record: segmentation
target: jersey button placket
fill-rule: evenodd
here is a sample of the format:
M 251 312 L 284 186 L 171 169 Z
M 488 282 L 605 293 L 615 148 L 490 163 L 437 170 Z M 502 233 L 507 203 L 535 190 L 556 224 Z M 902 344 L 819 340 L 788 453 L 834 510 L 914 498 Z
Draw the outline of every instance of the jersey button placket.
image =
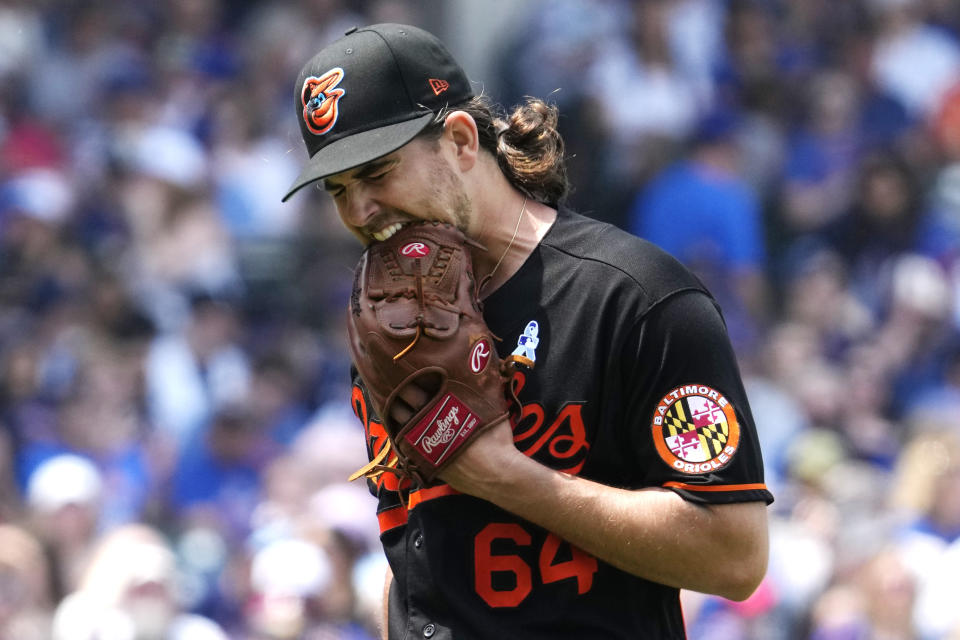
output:
M 422 635 L 426 638 L 431 638 L 435 634 L 436 630 L 436 626 L 432 623 L 428 623 L 423 627 L 422 631 Z

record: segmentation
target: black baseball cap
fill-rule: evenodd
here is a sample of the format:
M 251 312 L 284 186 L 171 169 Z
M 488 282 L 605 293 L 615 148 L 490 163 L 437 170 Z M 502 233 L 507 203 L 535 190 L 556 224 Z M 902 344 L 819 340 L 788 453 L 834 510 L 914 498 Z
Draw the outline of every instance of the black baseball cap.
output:
M 310 159 L 283 198 L 284 202 L 301 188 L 319 179 L 362 165 L 402 147 L 423 130 L 444 106 L 462 103 L 474 95 L 465 73 L 437 37 L 415 26 L 385 23 L 350 29 L 345 36 L 322 49 L 302 69 L 295 84 L 294 107 Z

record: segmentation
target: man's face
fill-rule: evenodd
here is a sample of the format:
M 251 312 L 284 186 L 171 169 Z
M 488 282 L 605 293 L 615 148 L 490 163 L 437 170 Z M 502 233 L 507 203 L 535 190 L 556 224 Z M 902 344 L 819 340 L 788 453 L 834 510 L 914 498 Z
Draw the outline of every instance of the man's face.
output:
M 324 179 L 324 188 L 333 198 L 339 214 L 345 226 L 365 244 L 385 240 L 392 235 L 405 223 L 421 220 L 433 220 L 451 223 L 466 232 L 473 209 L 461 178 L 444 158 L 437 143 L 418 138 L 396 151 L 358 167 Z

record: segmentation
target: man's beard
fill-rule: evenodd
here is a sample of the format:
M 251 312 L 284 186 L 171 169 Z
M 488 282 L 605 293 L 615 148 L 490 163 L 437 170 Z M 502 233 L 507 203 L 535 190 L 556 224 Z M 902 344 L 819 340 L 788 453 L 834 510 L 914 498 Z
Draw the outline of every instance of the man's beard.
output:
M 430 170 L 431 178 L 431 206 L 435 208 L 438 203 L 442 203 L 441 208 L 450 218 L 452 222 L 457 228 L 466 233 L 473 211 L 472 203 L 466 192 L 462 178 L 454 172 L 438 155 Z

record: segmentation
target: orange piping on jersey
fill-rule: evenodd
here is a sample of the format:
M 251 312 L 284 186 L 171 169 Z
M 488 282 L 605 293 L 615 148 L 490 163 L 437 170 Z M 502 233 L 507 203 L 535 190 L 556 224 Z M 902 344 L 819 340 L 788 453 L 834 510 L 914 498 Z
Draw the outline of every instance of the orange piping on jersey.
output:
M 410 493 L 408 503 L 404 506 L 395 507 L 377 514 L 381 534 L 398 527 L 406 525 L 408 520 L 408 512 L 421 503 L 437 498 L 450 495 L 456 495 L 461 493 L 446 484 L 419 490 Z
M 405 525 L 408 519 L 406 507 L 399 506 L 377 514 L 381 534 L 392 529 Z
M 666 482 L 663 486 L 669 488 L 675 488 L 693 491 L 710 492 L 733 491 L 758 490 L 768 490 L 764 483 L 741 484 L 721 485 L 694 485 L 678 482 Z
M 448 485 L 444 484 L 437 486 L 418 490 L 410 493 L 407 509 L 411 510 L 421 503 L 427 501 L 444 496 L 455 495 L 460 493 Z

